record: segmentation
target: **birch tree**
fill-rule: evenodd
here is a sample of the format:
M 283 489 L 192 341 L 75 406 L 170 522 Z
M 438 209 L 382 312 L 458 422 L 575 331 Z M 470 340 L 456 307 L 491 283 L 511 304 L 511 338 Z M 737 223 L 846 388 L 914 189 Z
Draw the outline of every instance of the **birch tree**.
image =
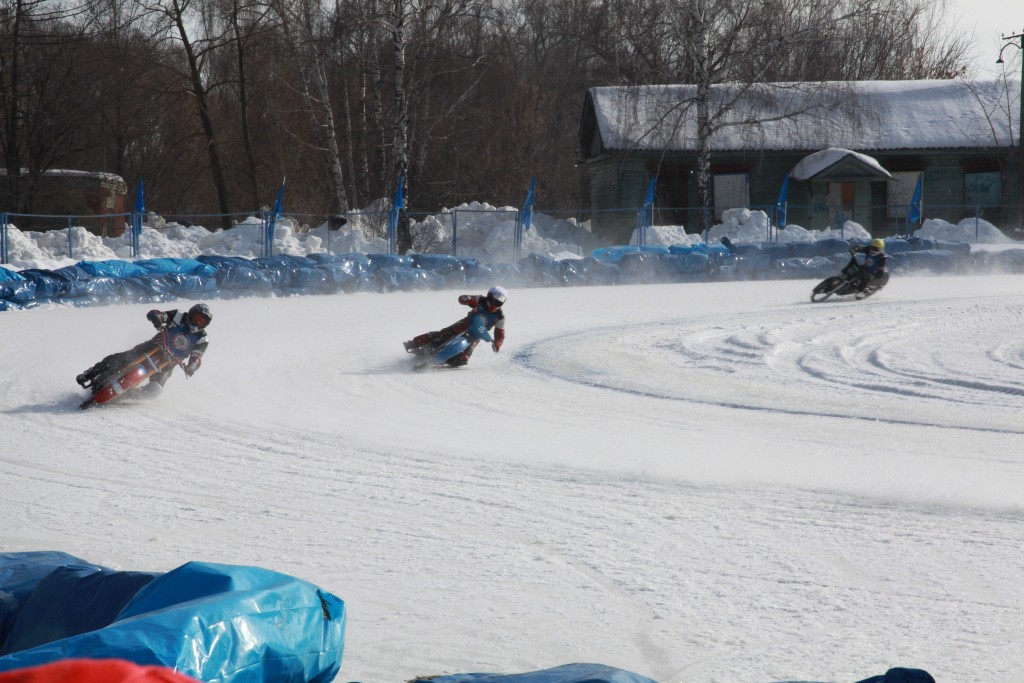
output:
M 327 172 L 330 195 L 329 212 L 342 213 L 348 211 L 349 205 L 334 112 L 328 80 L 329 43 L 331 27 L 330 13 L 319 0 L 278 0 L 273 4 L 288 46 L 297 67 L 300 81 L 298 89 L 315 133 L 315 146 L 322 158 Z
M 211 95 L 220 85 L 208 79 L 207 62 L 224 41 L 226 36 L 219 34 L 193 34 L 192 29 L 210 28 L 210 24 L 201 20 L 204 8 L 198 0 L 137 0 L 142 8 L 154 19 L 166 49 L 167 58 L 161 65 L 176 77 L 170 87 L 179 88 L 194 102 L 194 112 L 199 122 L 206 145 L 206 150 L 223 230 L 231 227 L 231 208 L 221 155 L 221 144 L 217 134 L 211 104 Z

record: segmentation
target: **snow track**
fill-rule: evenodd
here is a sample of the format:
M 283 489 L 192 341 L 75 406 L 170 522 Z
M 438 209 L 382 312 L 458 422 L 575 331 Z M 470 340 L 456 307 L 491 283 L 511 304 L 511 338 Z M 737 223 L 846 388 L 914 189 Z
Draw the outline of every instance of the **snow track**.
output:
M 656 398 L 758 410 L 1023 434 L 1020 417 L 1024 407 L 1024 338 L 1007 340 L 1006 328 L 1024 329 L 1024 296 L 993 302 L 954 301 L 881 303 L 868 309 L 846 302 L 780 309 L 755 317 L 746 312 L 732 319 L 722 313 L 635 326 L 617 326 L 541 340 L 517 353 L 516 360 L 531 370 L 571 382 Z
M 315 582 L 347 600 L 349 622 L 340 682 L 393 683 L 445 672 L 518 672 L 580 661 L 600 662 L 645 674 L 663 683 L 858 680 L 899 665 L 923 667 L 942 681 L 1024 681 L 1021 626 L 1024 534 L 1024 394 L 1024 279 L 998 278 L 895 279 L 882 293 L 862 302 L 806 303 L 811 281 L 521 290 L 510 293 L 507 345 L 497 356 L 481 345 L 468 368 L 414 373 L 400 341 L 462 316 L 453 292 L 212 301 L 211 350 L 193 380 L 176 373 L 156 402 L 80 411 L 73 376 L 107 352 L 129 347 L 148 335 L 144 305 L 0 313 L 0 552 L 55 548 L 115 567 L 163 571 L 190 560 L 260 565 Z

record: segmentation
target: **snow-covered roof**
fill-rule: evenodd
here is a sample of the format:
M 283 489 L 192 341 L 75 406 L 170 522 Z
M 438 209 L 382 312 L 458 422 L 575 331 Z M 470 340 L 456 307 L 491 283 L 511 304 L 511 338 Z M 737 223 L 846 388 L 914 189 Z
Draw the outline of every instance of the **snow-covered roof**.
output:
M 790 174 L 795 180 L 806 180 L 817 175 L 826 169 L 838 163 L 848 157 L 852 157 L 864 165 L 887 177 L 892 176 L 874 157 L 842 148 L 829 148 L 808 155 L 795 165 Z
M 89 171 L 69 169 L 48 169 L 41 174 L 45 177 L 86 178 L 98 181 L 103 186 L 123 193 L 127 192 L 127 183 L 121 176 L 113 173 L 97 171 Z M 0 176 L 7 176 L 6 169 L 0 168 Z M 28 169 L 22 168 L 20 172 L 24 175 L 28 175 Z
M 751 149 L 772 150 L 819 150 L 829 148 L 877 150 L 1014 147 L 1019 129 L 1019 83 L 992 80 L 969 82 L 950 80 L 926 80 L 918 81 L 881 81 L 759 84 L 747 89 L 738 84 L 712 85 L 709 110 L 713 120 L 712 150 L 723 151 Z M 598 130 L 606 150 L 663 150 L 692 151 L 697 149 L 696 85 L 655 85 L 600 87 L 590 89 Z

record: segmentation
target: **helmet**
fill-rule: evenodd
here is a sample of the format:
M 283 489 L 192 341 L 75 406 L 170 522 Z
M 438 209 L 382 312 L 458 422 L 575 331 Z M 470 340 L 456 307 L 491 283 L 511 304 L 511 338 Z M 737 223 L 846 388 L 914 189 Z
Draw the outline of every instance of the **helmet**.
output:
M 885 249 L 885 241 L 882 239 L 872 239 L 869 244 L 869 248 L 876 249 L 880 251 Z
M 197 303 L 189 309 L 187 317 L 190 326 L 193 330 L 204 329 L 212 320 L 212 315 L 207 305 L 203 303 Z
M 503 305 L 507 299 L 507 292 L 502 286 L 492 286 L 489 290 L 486 296 L 489 304 L 492 308 L 497 308 Z

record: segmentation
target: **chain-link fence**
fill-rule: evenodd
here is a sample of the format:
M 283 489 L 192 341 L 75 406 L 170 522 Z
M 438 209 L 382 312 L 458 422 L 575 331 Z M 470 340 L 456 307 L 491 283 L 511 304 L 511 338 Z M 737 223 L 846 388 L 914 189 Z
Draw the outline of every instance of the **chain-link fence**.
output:
M 418 253 L 480 258 L 495 263 L 514 263 L 523 254 L 539 251 L 584 256 L 601 247 L 632 242 L 641 245 L 653 243 L 659 230 L 675 225 L 674 235 L 686 235 L 687 241 L 710 241 L 714 234 L 740 234 L 749 241 L 780 239 L 780 225 L 791 236 L 797 227 L 856 237 L 861 228 L 876 237 L 911 236 L 920 226 L 907 220 L 909 206 L 874 205 L 797 205 L 692 209 L 688 208 L 658 207 L 597 210 L 583 209 L 532 211 L 472 205 L 438 212 L 402 211 L 394 222 L 389 211 L 355 211 L 340 215 L 257 212 L 232 214 L 166 214 L 55 215 L 0 213 L 0 263 L 9 263 L 27 236 L 52 259 L 188 257 L 204 254 L 264 257 L 279 253 Z M 1013 239 L 1024 236 L 1012 206 L 950 205 L 923 206 L 923 216 L 963 227 L 966 220 L 975 223 L 975 242 L 991 224 Z

